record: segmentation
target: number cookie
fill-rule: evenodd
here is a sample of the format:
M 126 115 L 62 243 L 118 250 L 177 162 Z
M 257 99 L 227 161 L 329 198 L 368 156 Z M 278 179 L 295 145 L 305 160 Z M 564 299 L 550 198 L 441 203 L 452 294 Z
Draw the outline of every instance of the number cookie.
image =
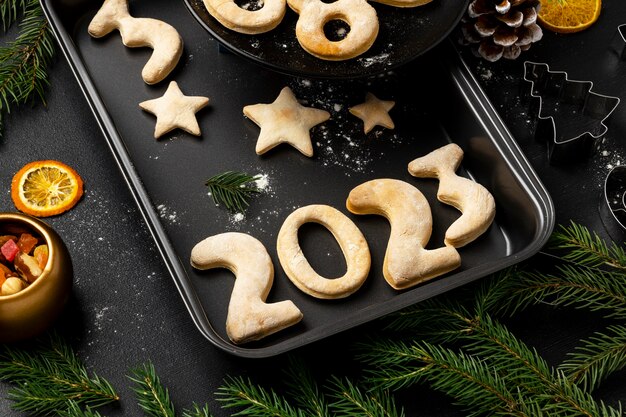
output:
M 286 11 L 286 0 L 264 0 L 262 7 L 258 10 L 246 10 L 237 5 L 234 0 L 203 0 L 204 5 L 212 16 L 227 28 L 240 33 L 247 34 L 257 34 L 266 32 L 275 28 L 282 20 Z
M 182 40 L 175 28 L 168 24 L 155 19 L 145 18 L 134 18 L 129 14 L 127 0 L 106 0 L 89 25 L 88 32 L 92 37 L 99 38 L 111 33 L 115 29 L 119 30 L 124 45 L 130 47 L 142 47 L 147 46 L 153 49 L 152 55 L 142 70 L 142 77 L 147 84 L 155 84 L 165 79 L 176 66 L 182 54 L 183 46 Z
M 448 272 L 458 267 L 461 263 L 460 256 L 454 247 L 448 246 L 432 250 L 424 249 L 430 238 L 432 230 L 432 219 L 430 207 L 426 199 L 418 189 L 403 181 L 391 179 L 376 179 L 362 184 L 353 189 L 349 194 L 346 205 L 349 211 L 355 214 L 378 214 L 388 219 L 391 225 L 391 230 L 383 266 L 383 274 L 387 282 L 395 289 L 404 289 Z
M 321 59 L 335 61 L 353 58 L 367 51 L 373 44 L 378 34 L 379 28 L 378 18 L 375 9 L 364 0 L 338 0 L 332 3 L 325 3 L 320 0 L 288 0 L 290 6 L 300 15 L 296 25 L 296 37 L 302 47 L 311 54 Z M 334 20 L 341 20 L 348 24 L 349 30 L 345 38 L 337 41 L 329 40 L 325 34 L 324 27 L 327 23 Z
M 326 205 L 310 205 L 296 210 L 290 214 L 284 222 L 279 232 L 277 240 L 277 251 L 280 262 L 290 280 L 302 291 L 316 298 L 326 299 L 345 298 L 359 289 L 367 277 L 370 269 L 371 259 L 368 245 L 363 235 L 356 225 L 346 216 L 334 208 Z M 328 229 L 338 242 L 346 260 L 347 272 L 341 277 L 333 279 L 324 278 L 315 272 L 305 257 L 300 247 L 298 239 L 298 229 L 304 224 L 310 222 L 318 223 Z
M 439 178 L 439 186 L 437 196 L 440 201 L 456 208 L 463 213 L 448 229 L 445 236 L 445 243 L 458 248 L 472 242 L 487 230 L 495 218 L 495 202 L 493 197 L 485 187 L 469 179 L 455 175 L 463 156 L 463 150 L 456 144 L 449 144 L 434 151 L 409 163 L 408 169 L 411 175 L 422 178 Z
M 227 336 L 235 343 L 239 344 L 260 339 L 299 322 L 303 316 L 301 312 L 292 301 L 288 300 L 269 304 L 265 303 L 273 282 L 274 270 L 272 261 L 263 244 L 256 239 L 246 234 L 231 232 L 209 237 L 197 244 L 191 251 L 190 263 L 193 267 L 202 270 L 221 267 L 229 269 L 235 274 L 236 279 L 229 304 L 226 325 Z

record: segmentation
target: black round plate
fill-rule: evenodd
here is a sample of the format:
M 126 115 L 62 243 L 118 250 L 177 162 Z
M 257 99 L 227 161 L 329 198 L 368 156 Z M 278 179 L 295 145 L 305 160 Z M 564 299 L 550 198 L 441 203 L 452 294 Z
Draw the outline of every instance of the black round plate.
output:
M 227 29 L 209 14 L 201 0 L 185 0 L 186 5 L 201 24 L 217 41 L 236 54 L 243 56 L 275 71 L 297 76 L 333 78 L 354 78 L 375 75 L 409 62 L 433 47 L 448 35 L 462 17 L 469 0 L 434 0 L 427 5 L 414 8 L 398 8 L 370 2 L 377 11 L 380 27 L 378 36 L 373 46 L 361 56 L 345 61 L 327 61 L 314 57 L 301 48 L 295 36 L 295 26 L 298 16 L 292 10 L 288 10 L 281 24 L 270 32 L 258 35 L 245 35 Z

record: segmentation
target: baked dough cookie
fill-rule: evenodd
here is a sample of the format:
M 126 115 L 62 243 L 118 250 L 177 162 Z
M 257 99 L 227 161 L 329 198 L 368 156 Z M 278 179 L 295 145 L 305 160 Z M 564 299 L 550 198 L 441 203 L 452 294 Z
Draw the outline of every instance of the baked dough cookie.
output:
M 227 268 L 235 274 L 236 278 L 228 308 L 226 323 L 226 331 L 228 336 L 234 343 L 239 344 L 260 339 L 299 322 L 303 316 L 301 312 L 292 301 L 287 300 L 269 304 L 265 302 L 273 284 L 274 270 L 272 261 L 263 244 L 253 237 L 242 233 L 230 232 L 209 237 L 195 245 L 191 252 L 190 261 L 193 267 L 202 270 L 214 268 Z
M 298 101 L 289 87 L 284 87 L 275 101 L 270 104 L 260 104 L 248 105 L 243 108 L 243 113 L 261 128 L 256 147 L 256 154 L 263 154 L 281 143 L 287 143 L 294 147 L 303 154 L 309 157 L 313 156 L 313 148 L 310 136 L 310 129 L 330 118 L 330 113 L 323 110 L 302 106 Z
M 379 29 L 379 22 L 375 9 L 364 0 L 340 0 L 330 3 L 326 3 L 320 0 L 289 0 L 289 5 L 300 15 L 296 25 L 296 37 L 301 46 L 309 53 L 321 59 L 334 61 L 345 60 L 359 56 L 370 48 L 376 39 Z M 347 23 L 350 29 L 345 38 L 337 41 L 329 40 L 324 32 L 324 26 L 331 20 L 341 20 Z
M 266 32 L 275 28 L 282 20 L 286 11 L 286 0 L 263 0 L 261 9 L 255 10 L 247 10 L 242 8 L 233 0 L 203 0 L 204 5 L 210 14 L 223 25 L 227 28 L 240 33 L 247 34 L 257 34 Z
M 485 187 L 469 179 L 459 176 L 455 173 L 459 166 L 463 157 L 463 151 L 457 144 L 448 144 L 422 157 L 416 159 L 409 163 L 408 168 L 411 175 L 422 178 L 439 178 L 439 186 L 437 196 L 440 201 L 456 208 L 463 213 L 448 229 L 445 236 L 445 243 L 458 248 L 470 243 L 484 233 L 494 220 L 496 210 L 494 198 Z
M 355 214 L 374 214 L 381 215 L 388 219 L 391 225 L 391 230 L 383 266 L 383 274 L 387 282 L 396 290 L 405 289 L 446 273 L 458 267 L 461 262 L 460 256 L 454 247 L 447 246 L 431 250 L 424 249 L 430 238 L 432 231 L 432 217 L 430 207 L 426 199 L 418 189 L 403 181 L 391 179 L 377 179 L 360 184 L 349 193 L 346 205 L 349 211 Z
M 280 262 L 289 279 L 302 291 L 316 298 L 327 299 L 345 298 L 358 290 L 367 278 L 371 263 L 369 248 L 363 235 L 356 225 L 346 216 L 334 208 L 326 205 L 310 205 L 298 209 L 291 213 L 284 222 L 279 232 L 277 240 L 277 251 Z M 325 278 L 316 273 L 310 265 L 300 247 L 298 239 L 298 229 L 304 224 L 310 222 L 318 223 L 328 229 L 338 242 L 346 260 L 347 271 L 342 277 L 331 279 Z
M 119 30 L 124 45 L 130 47 L 151 47 L 154 51 L 142 71 L 142 77 L 146 84 L 155 84 L 165 79 L 176 66 L 182 54 L 183 48 L 183 41 L 176 29 L 167 23 L 152 18 L 134 18 L 129 14 L 127 0 L 105 0 L 101 8 L 93 18 L 88 27 L 88 32 L 92 37 L 99 38 L 111 33 L 115 29 Z
M 390 129 L 394 129 L 395 125 L 388 113 L 395 105 L 395 101 L 386 101 L 378 99 L 374 94 L 368 92 L 364 103 L 354 106 L 349 108 L 349 112 L 364 121 L 364 131 L 367 135 L 376 125 Z
M 180 89 L 175 81 L 171 81 L 165 93 L 162 97 L 142 102 L 139 105 L 142 109 L 151 113 L 157 117 L 156 125 L 153 137 L 158 138 L 174 129 L 179 128 L 198 137 L 201 133 L 195 114 L 199 110 L 208 105 L 209 101 L 208 97 L 196 96 L 185 96 Z

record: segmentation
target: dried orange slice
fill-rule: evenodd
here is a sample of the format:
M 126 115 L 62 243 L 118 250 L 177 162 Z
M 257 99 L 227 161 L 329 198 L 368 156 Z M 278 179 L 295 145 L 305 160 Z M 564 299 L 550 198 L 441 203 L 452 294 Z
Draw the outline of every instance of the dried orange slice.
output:
M 82 180 L 75 170 L 61 162 L 53 160 L 43 160 L 29 163 L 17 172 L 13 178 L 11 188 L 11 196 L 17 209 L 27 214 L 40 217 L 45 217 L 60 214 L 72 208 L 79 200 L 83 194 L 83 184 Z
M 589 27 L 599 18 L 601 9 L 601 0 L 540 0 L 541 6 L 538 15 L 538 20 L 543 28 L 559 33 L 572 33 L 581 31 Z

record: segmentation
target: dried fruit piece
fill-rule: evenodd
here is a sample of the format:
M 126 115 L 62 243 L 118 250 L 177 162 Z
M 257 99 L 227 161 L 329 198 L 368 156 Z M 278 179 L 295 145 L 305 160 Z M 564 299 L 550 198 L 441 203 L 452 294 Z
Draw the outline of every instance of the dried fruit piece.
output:
M 37 260 L 38 264 L 41 269 L 44 269 L 47 263 L 49 251 L 48 252 L 48 247 L 45 243 L 36 247 L 33 253 L 34 258 Z
M 4 257 L 7 261 L 12 262 L 19 251 L 19 247 L 17 246 L 16 242 L 12 240 L 9 240 L 3 244 L 0 248 L 0 251 Z
M 73 207 L 79 200 L 83 193 L 83 181 L 74 169 L 61 162 L 52 160 L 30 162 L 17 172 L 13 178 L 11 188 L 11 195 L 16 208 L 25 213 L 41 217 L 56 215 L 66 211 Z
M 545 28 L 558 33 L 572 33 L 581 31 L 587 28 L 597 21 L 600 15 L 601 9 L 601 0 L 541 0 L 541 5 L 538 15 L 538 22 Z
M 4 282 L 0 288 L 0 295 L 5 296 L 12 295 L 17 293 L 24 289 L 26 285 L 21 279 L 14 277 L 10 277 Z
M 6 278 L 4 270 L 0 269 L 0 288 L 6 280 Z
M 20 251 L 15 258 L 14 263 L 15 267 L 17 271 L 27 282 L 32 283 L 41 275 L 42 271 L 38 264 L 37 260 L 32 256 L 26 254 Z
M 17 241 L 17 245 L 23 253 L 30 254 L 33 249 L 38 243 L 38 239 L 29 233 L 22 233 Z

